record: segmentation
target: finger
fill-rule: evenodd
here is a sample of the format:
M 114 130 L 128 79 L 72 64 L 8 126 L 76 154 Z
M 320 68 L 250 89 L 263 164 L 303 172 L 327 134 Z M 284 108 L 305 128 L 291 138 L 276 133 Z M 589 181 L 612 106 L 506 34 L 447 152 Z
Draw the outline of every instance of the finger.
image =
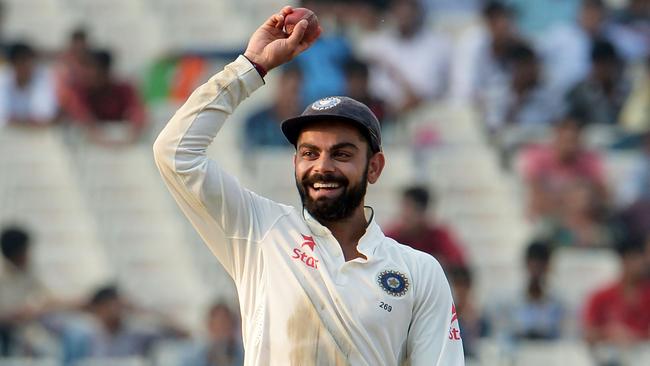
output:
M 271 27 L 276 28 L 278 24 L 279 23 L 283 25 L 284 17 L 282 14 L 272 14 L 274 15 L 270 16 L 262 26 L 263 27 Z
M 292 13 L 293 12 L 293 8 L 290 6 L 286 6 L 281 9 L 280 13 L 286 16 L 287 15 Z
M 275 28 L 279 30 L 282 30 L 284 26 L 284 15 L 282 14 L 277 14 L 273 17 L 275 17 L 276 24 L 275 22 Z
M 288 43 L 291 48 L 297 48 L 300 44 L 303 39 L 305 31 L 308 25 L 308 20 L 302 19 L 295 25 L 293 30 L 291 34 L 288 39 Z

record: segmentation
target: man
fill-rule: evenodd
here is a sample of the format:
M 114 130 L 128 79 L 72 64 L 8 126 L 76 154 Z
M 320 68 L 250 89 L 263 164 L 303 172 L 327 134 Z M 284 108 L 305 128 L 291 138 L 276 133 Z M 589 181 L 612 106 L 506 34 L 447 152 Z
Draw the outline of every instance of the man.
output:
M 411 365 L 463 365 L 462 347 L 449 286 L 440 265 L 429 255 L 411 249 L 385 237 L 373 217 L 373 209 L 364 207 L 366 185 L 378 181 L 384 164 L 378 120 L 363 104 L 344 97 L 329 97 L 311 104 L 301 116 L 283 122 L 282 130 L 296 149 L 294 160 L 296 184 L 304 206 L 302 211 L 270 201 L 247 190 L 206 156 L 208 146 L 227 118 L 241 101 L 262 85 L 265 72 L 291 60 L 312 45 L 302 39 L 308 22 L 300 21 L 290 36 L 283 32 L 284 18 L 294 10 L 286 6 L 280 13 L 272 16 L 252 35 L 245 53 L 193 93 L 161 133 L 154 145 L 155 158 L 164 180 L 183 211 L 234 280 L 237 287 L 243 320 L 242 328 L 246 365 L 399 365 L 407 359 Z
M 594 204 L 599 207 L 605 207 L 608 196 L 602 159 L 596 152 L 588 150 L 582 141 L 582 130 L 584 123 L 578 115 L 567 115 L 554 124 L 552 141 L 548 144 L 531 147 L 522 152 L 521 161 L 521 172 L 528 188 L 528 207 L 529 213 L 534 220 L 556 220 L 563 215 L 562 210 L 567 189 L 573 184 L 583 182 L 594 186 L 598 200 Z
M 428 209 L 430 200 L 430 193 L 425 187 L 413 186 L 405 189 L 402 193 L 401 207 L 399 213 L 399 218 L 394 227 L 387 231 L 386 235 L 401 243 L 408 245 L 415 249 L 428 253 L 436 258 L 441 264 L 445 270 L 466 265 L 464 252 L 452 232 L 443 225 L 429 219 Z
M 3 229 L 0 239 L 0 246 L 4 269 L 0 275 L 0 356 L 8 356 L 18 351 L 19 343 L 30 342 L 22 337 L 21 333 L 26 327 L 32 324 L 48 311 L 52 301 L 50 294 L 44 286 L 36 277 L 31 264 L 31 241 L 29 233 L 19 226 L 11 226 Z
M 627 238 L 616 247 L 621 261 L 619 278 L 613 283 L 608 284 L 591 294 L 586 303 L 583 314 L 584 332 L 586 341 L 593 345 L 604 344 L 625 347 L 641 342 L 647 342 L 650 338 L 650 284 L 647 279 L 647 264 L 645 260 L 643 241 L 636 238 Z
M 65 107 L 67 113 L 70 118 L 85 125 L 89 128 L 89 136 L 92 141 L 103 145 L 112 146 L 128 145 L 139 138 L 145 126 L 147 119 L 145 108 L 134 86 L 130 82 L 119 80 L 112 72 L 113 55 L 108 50 L 96 50 L 87 54 L 82 65 L 80 80 L 75 89 L 74 96 Z M 113 132 L 122 130 L 122 132 Z
M 551 243 L 540 240 L 535 240 L 527 247 L 524 258 L 525 262 L 526 278 L 525 287 L 510 297 L 506 298 L 504 302 L 498 303 L 491 318 L 494 328 L 495 335 L 502 335 L 509 338 L 535 340 L 556 340 L 565 335 L 566 313 L 564 303 L 552 293 L 548 281 L 548 277 L 551 265 L 552 255 Z
M 386 102 L 391 113 L 407 112 L 423 104 L 443 97 L 447 91 L 448 84 L 450 44 L 446 37 L 438 32 L 431 31 L 426 24 L 426 12 L 422 4 L 417 0 L 391 0 L 387 13 L 395 21 L 395 28 L 364 37 L 359 43 L 360 56 L 370 62 L 369 82 L 374 96 Z
M 302 74 L 297 65 L 292 64 L 284 67 L 281 71 L 279 79 L 275 84 L 275 89 L 272 98 L 272 104 L 265 106 L 248 117 L 245 122 L 245 127 L 242 132 L 242 145 L 251 144 L 245 148 L 263 148 L 290 147 L 280 129 L 280 124 L 283 120 L 300 112 L 303 106 L 300 96 L 302 80 Z
M 11 45 L 7 51 L 9 67 L 4 69 L 0 70 L 0 125 L 9 124 L 16 126 L 27 126 L 36 127 L 47 126 L 53 123 L 57 115 L 58 107 L 56 97 L 54 81 L 50 71 L 39 64 L 37 55 L 33 48 L 27 43 L 18 42 Z

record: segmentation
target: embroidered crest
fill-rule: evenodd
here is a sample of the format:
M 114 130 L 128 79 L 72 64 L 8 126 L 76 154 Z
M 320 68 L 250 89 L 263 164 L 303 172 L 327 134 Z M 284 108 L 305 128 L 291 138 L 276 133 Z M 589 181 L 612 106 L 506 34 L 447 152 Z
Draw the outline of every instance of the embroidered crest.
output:
M 334 107 L 340 103 L 341 101 L 339 98 L 335 97 L 327 97 L 316 101 L 316 102 L 312 103 L 311 108 L 311 109 L 319 111 L 329 109 Z
M 408 291 L 409 285 L 409 281 L 407 277 L 400 272 L 391 270 L 385 270 L 378 275 L 377 281 L 381 288 L 389 294 L 393 296 L 400 297 L 404 295 Z

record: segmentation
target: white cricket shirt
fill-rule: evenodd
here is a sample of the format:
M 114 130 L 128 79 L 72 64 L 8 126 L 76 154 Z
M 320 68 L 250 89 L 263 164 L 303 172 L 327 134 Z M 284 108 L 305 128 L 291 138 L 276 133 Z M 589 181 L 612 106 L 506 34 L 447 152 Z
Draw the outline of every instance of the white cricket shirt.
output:
M 168 123 L 154 144 L 155 160 L 165 182 L 184 213 L 234 280 L 238 292 L 243 320 L 242 329 L 245 352 L 245 365 L 320 365 L 324 366 L 343 365 L 395 366 L 404 364 L 416 366 L 455 366 L 464 364 L 463 351 L 449 286 L 440 265 L 432 256 L 400 244 L 385 236 L 371 216 L 366 233 L 359 241 L 358 251 L 367 257 L 345 262 L 340 245 L 327 229 L 306 213 L 259 196 L 241 186 L 236 179 L 223 171 L 217 163 L 206 157 L 206 150 L 225 121 L 242 100 L 263 84 L 262 79 L 245 57 L 241 56 L 194 92 Z

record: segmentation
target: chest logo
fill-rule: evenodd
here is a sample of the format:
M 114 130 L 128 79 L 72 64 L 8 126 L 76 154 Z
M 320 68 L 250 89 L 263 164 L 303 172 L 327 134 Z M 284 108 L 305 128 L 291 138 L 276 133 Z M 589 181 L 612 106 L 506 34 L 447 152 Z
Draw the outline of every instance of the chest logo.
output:
M 400 272 L 391 270 L 385 270 L 379 274 L 377 278 L 377 282 L 384 291 L 393 296 L 398 297 L 404 296 L 408 290 L 409 286 L 409 281 L 407 277 Z
M 303 240 L 304 240 L 302 244 L 301 243 L 301 248 L 302 248 L 306 246 L 313 252 L 314 251 L 315 243 L 313 238 L 314 237 L 302 234 Z
M 312 236 L 305 235 L 301 234 L 303 239 L 303 241 L 300 246 L 300 248 L 293 248 L 293 254 L 290 256 L 294 259 L 303 262 L 307 266 L 314 269 L 318 269 L 319 260 L 313 256 L 313 252 L 316 244 Z M 305 249 L 306 246 L 309 250 Z

